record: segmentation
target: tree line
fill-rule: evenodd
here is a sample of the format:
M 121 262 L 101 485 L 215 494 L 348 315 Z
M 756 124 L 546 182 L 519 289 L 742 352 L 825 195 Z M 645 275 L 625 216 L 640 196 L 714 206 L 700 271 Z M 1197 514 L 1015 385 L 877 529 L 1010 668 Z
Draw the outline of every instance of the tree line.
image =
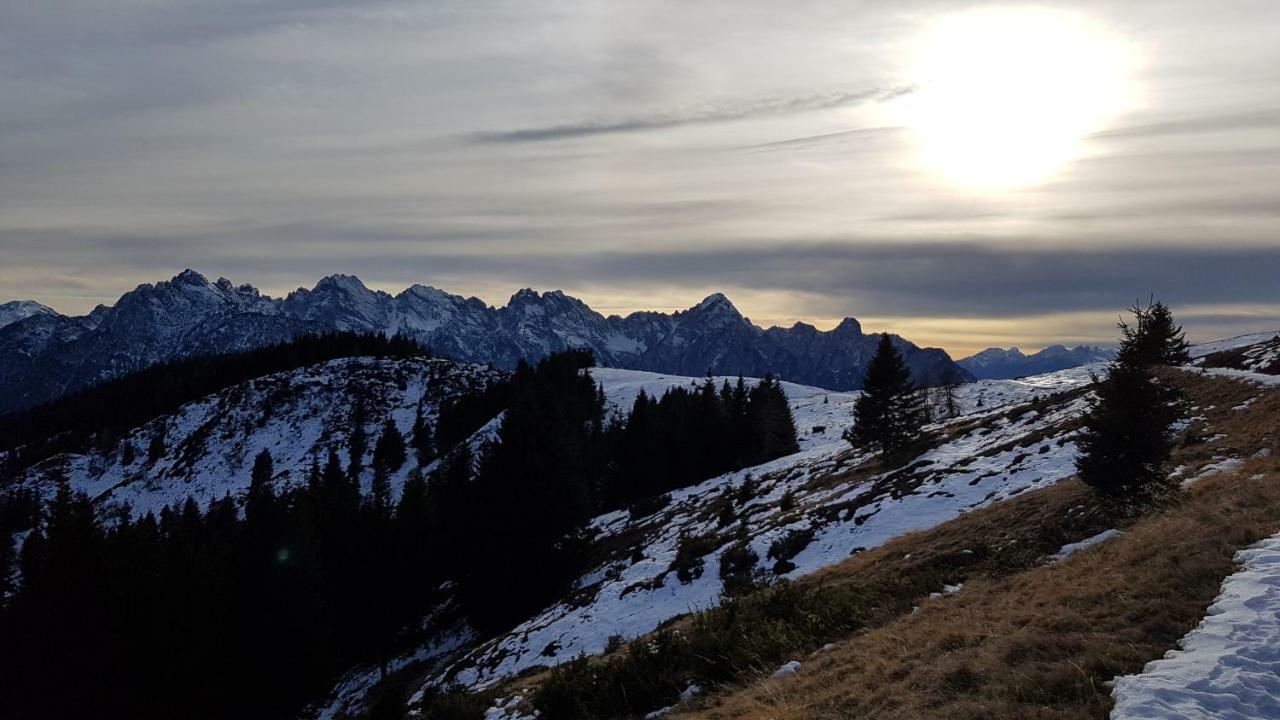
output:
M 508 380 L 450 404 L 433 424 L 421 409 L 407 437 L 390 421 L 378 424 L 358 401 L 350 433 L 313 462 L 304 485 L 282 490 L 270 453 L 257 455 L 243 502 L 227 496 L 204 509 L 194 501 L 135 519 L 128 511 L 103 521 L 87 497 L 73 493 L 65 479 L 47 507 L 16 493 L 0 505 L 0 539 L 32 524 L 17 560 L 21 578 L 0 611 L 0 706 L 19 716 L 74 716 L 89 708 L 106 717 L 169 717 L 286 716 L 321 696 L 341 672 L 424 642 L 419 620 L 448 595 L 457 600 L 471 623 L 487 633 L 506 629 L 562 596 L 589 561 L 588 520 L 602 510 L 796 449 L 795 431 L 785 397 L 777 382 L 673 389 L 661 398 L 639 397 L 625 418 L 609 422 L 603 392 L 586 370 L 594 363 L 590 352 L 565 352 L 531 365 L 522 362 Z M 489 443 L 447 440 L 500 404 L 504 419 Z M 417 460 L 397 498 L 389 478 L 411 460 Z M 372 466 L 372 491 L 360 492 L 367 460 Z M 643 454 L 648 463 L 642 473 L 627 465 Z M 420 469 L 440 456 L 428 478 Z
M 304 336 L 273 345 L 235 353 L 195 357 L 158 364 L 85 389 L 34 408 L 0 416 L 0 451 L 8 451 L 0 468 L 0 479 L 60 453 L 82 451 L 91 447 L 111 449 L 125 433 L 153 419 L 174 412 L 183 405 L 252 379 L 344 357 L 366 356 L 399 358 L 432 356 L 432 350 L 405 336 L 346 332 L 335 332 Z

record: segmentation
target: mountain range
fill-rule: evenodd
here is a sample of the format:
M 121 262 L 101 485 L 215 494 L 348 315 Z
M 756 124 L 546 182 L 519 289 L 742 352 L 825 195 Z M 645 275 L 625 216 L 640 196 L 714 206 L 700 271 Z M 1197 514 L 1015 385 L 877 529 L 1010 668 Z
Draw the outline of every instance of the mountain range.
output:
M 958 365 L 979 379 L 1006 379 L 1041 374 L 1111 359 L 1112 354 L 1108 350 L 1094 346 L 1082 345 L 1070 349 L 1061 345 L 1052 345 L 1028 356 L 1016 347 L 1006 349 L 993 347 L 957 361 Z
M 0 413 L 19 410 L 156 363 L 186 357 L 235 351 L 283 341 L 304 334 L 338 330 L 405 334 L 450 358 L 505 367 L 567 348 L 591 348 L 602 366 L 695 376 L 706 374 L 761 376 L 768 373 L 790 381 L 836 390 L 858 389 L 879 336 L 865 334 L 856 319 L 847 318 L 829 332 L 804 323 L 763 329 L 744 317 L 723 294 L 714 293 L 690 309 L 673 313 L 645 312 L 605 316 L 561 291 L 519 290 L 503 308 L 417 284 L 396 295 L 369 289 L 356 276 L 334 275 L 279 299 L 266 296 L 250 285 L 235 285 L 224 278 L 211 282 L 198 272 L 187 270 L 167 281 L 140 285 L 110 306 L 99 306 L 87 315 L 74 317 L 39 311 L 0 328 Z M 940 349 L 920 347 L 896 335 L 894 341 L 918 383 L 965 382 L 975 378 Z

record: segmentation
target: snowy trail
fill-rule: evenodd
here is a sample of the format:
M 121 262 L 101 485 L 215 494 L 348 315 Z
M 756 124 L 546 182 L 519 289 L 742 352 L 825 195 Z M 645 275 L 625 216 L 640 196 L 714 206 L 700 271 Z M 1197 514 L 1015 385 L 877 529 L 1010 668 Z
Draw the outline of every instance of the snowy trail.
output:
M 1165 658 L 1148 663 L 1141 674 L 1117 677 L 1113 693 L 1116 703 L 1111 720 L 1132 720 L 1154 718 L 1245 720 L 1280 718 L 1280 535 L 1276 535 L 1238 553 L 1237 560 L 1243 567 L 1224 581 L 1221 593 L 1199 626 L 1180 641 L 1180 649 L 1168 652 Z

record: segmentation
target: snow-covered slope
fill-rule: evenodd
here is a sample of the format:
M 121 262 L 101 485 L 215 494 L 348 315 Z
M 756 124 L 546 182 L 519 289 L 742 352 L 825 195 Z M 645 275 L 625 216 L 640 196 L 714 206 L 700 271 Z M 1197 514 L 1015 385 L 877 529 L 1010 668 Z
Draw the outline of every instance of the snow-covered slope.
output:
M 302 334 L 336 330 L 406 334 L 442 354 L 459 360 L 513 367 L 520 358 L 535 359 L 568 348 L 591 348 L 602 365 L 699 376 L 707 373 L 761 375 L 769 372 L 786 379 L 829 388 L 856 388 L 878 341 L 851 318 L 826 333 L 801 323 L 789 328 L 760 329 L 717 292 L 686 311 L 669 314 L 646 312 L 607 317 L 562 292 L 518 291 L 503 308 L 417 284 L 396 295 L 369 289 L 353 276 L 333 275 L 280 299 L 264 296 L 250 285 L 234 285 L 224 278 L 213 282 L 189 269 L 167 281 L 141 285 L 114 304 L 79 318 L 44 314 L 0 326 L 0 413 L 20 409 L 164 360 L 240 350 L 286 340 Z M 972 379 L 940 349 L 920 348 L 901 337 L 894 339 L 917 381 L 936 382 L 949 373 L 958 381 Z
M 719 556 L 737 541 L 732 536 L 744 529 L 762 572 L 771 572 L 770 546 L 792 532 L 809 538 L 781 571 L 789 578 L 807 574 L 906 532 L 930 527 L 966 511 L 1072 475 L 1075 455 L 1074 423 L 1087 401 L 1080 389 L 1090 381 L 1089 370 L 1079 368 L 1020 381 L 986 381 L 963 386 L 958 400 L 964 416 L 933 428 L 941 439 L 903 472 L 860 474 L 854 468 L 864 459 L 851 452 L 839 435 L 849 424 L 854 395 L 784 384 L 802 440 L 801 452 L 671 493 L 671 504 L 651 517 L 632 518 L 626 510 L 602 515 L 592 523 L 598 543 L 607 544 L 620 537 L 636 539 L 580 579 L 574 601 L 557 604 L 505 635 L 482 646 L 434 680 L 480 688 L 528 669 L 603 651 L 611 635 L 634 636 L 651 631 L 666 619 L 718 603 L 723 587 L 717 571 Z M 608 369 L 593 371 L 612 403 L 624 408 L 639 391 L 658 394 L 671 385 L 697 383 L 701 379 Z M 670 568 L 682 536 L 712 537 L 715 549 L 704 558 L 701 575 L 683 584 Z M 752 485 L 749 499 L 736 506 L 733 527 L 721 527 L 714 508 L 736 494 L 746 482 Z M 1011 407 L 1039 399 L 1036 409 Z
M 229 494 L 238 499 L 247 488 L 254 458 L 263 449 L 269 450 L 275 462 L 277 489 L 282 490 L 304 482 L 312 462 L 323 463 L 331 447 L 337 449 L 345 463 L 354 409 L 363 398 L 370 451 L 385 419 L 391 418 L 403 434 L 409 435 L 420 402 L 427 418 L 434 418 L 442 401 L 491 381 L 498 373 L 486 367 L 438 359 L 394 359 L 347 358 L 260 378 L 186 405 L 172 415 L 155 420 L 132 431 L 111 448 L 55 457 L 26 471 L 19 481 L 51 497 L 59 477 L 65 476 L 73 489 L 89 494 L 104 514 L 128 505 L 136 516 L 181 504 L 189 495 L 204 504 Z M 390 478 L 396 494 L 415 462 L 411 452 L 409 461 Z M 155 436 L 163 436 L 164 452 L 152 462 L 147 448 Z M 125 443 L 134 446 L 134 459 L 126 464 Z M 368 470 L 364 479 L 366 487 L 373 477 Z
M 1280 536 L 1273 536 L 1238 554 L 1241 570 L 1225 579 L 1221 593 L 1199 626 L 1181 640 L 1180 648 L 1147 665 L 1142 673 L 1115 679 L 1113 720 L 1131 720 L 1163 718 L 1250 720 L 1280 717 Z
M 58 314 L 53 309 L 35 301 L 27 300 L 17 300 L 0 304 L 0 328 L 36 315 L 42 315 L 53 316 Z

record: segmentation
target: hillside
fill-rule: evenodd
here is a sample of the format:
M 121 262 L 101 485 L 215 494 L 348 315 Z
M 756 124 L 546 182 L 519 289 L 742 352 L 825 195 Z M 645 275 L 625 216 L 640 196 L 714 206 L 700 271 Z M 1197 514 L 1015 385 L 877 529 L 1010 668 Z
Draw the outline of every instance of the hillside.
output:
M 563 349 L 592 349 L 599 365 L 698 376 L 706 374 L 761 376 L 767 373 L 796 382 L 835 389 L 857 388 L 877 340 L 850 317 L 828 332 L 801 323 L 789 328 L 761 329 L 740 313 L 725 296 L 715 293 L 690 309 L 671 314 L 639 312 L 623 317 L 605 316 L 559 291 L 540 293 L 525 289 L 514 294 L 505 307 L 493 308 L 483 302 L 417 284 L 394 296 L 365 287 L 358 278 L 343 275 L 327 276 L 310 289 L 300 289 L 282 298 L 267 297 L 248 284 L 236 286 L 224 278 L 213 282 L 189 269 L 168 281 L 138 286 L 109 307 L 101 306 L 82 318 L 42 313 L 0 328 L 0 414 L 22 409 L 153 364 L 190 356 L 235 352 L 325 331 L 401 334 L 454 359 L 511 368 L 521 359 L 536 360 Z M 973 379 L 940 349 L 919 347 L 903 338 L 895 338 L 917 381 L 929 384 Z
M 303 484 L 313 463 L 322 463 L 330 448 L 346 447 L 356 407 L 362 404 L 366 415 L 366 432 L 374 437 L 385 419 L 390 418 L 404 434 L 410 431 L 420 405 L 427 420 L 435 420 L 442 403 L 490 383 L 500 373 L 487 367 L 439 359 L 393 359 L 345 358 L 251 380 L 184 406 L 176 412 L 134 429 L 110 447 L 59 456 L 30 467 L 13 484 L 36 489 L 46 498 L 52 498 L 59 478 L 66 478 L 74 490 L 87 493 L 103 515 L 127 505 L 136 516 L 158 512 L 166 505 L 177 507 L 190 496 L 204 506 L 227 495 L 240 500 L 248 486 L 253 459 L 261 450 L 269 450 L 275 460 L 277 487 L 282 491 Z M 414 463 L 408 463 L 390 476 L 393 493 L 397 495 Z M 155 438 L 160 438 L 161 451 L 153 459 L 148 452 Z M 366 492 L 373 476 L 370 468 L 361 479 Z M 134 448 L 127 455 L 124 445 Z
M 994 705 L 972 702 L 994 665 L 965 669 L 953 662 L 926 671 L 943 694 L 919 691 L 923 677 L 891 677 L 873 705 L 859 704 L 849 672 L 890 673 L 893 663 L 843 658 L 840 628 L 871 628 L 875 639 L 917 627 L 931 638 L 956 636 L 942 652 L 962 652 L 969 615 L 935 624 L 940 608 L 953 608 L 1009 615 L 1001 627 L 1059 622 L 1054 614 L 1035 622 L 1012 613 L 1024 575 L 1050 603 L 1078 603 L 1055 588 L 1080 586 L 1080 581 L 1056 578 L 1080 567 L 1071 556 L 1096 544 L 1156 543 L 1165 557 L 1204 557 L 1181 572 L 1151 573 L 1148 593 L 1164 597 L 1176 590 L 1180 598 L 1146 625 L 1131 629 L 1105 587 L 1084 586 L 1084 596 L 1110 616 L 1106 632 L 1138 634 L 1085 645 L 1066 644 L 1034 665 L 1036 674 L 1067 672 L 1074 652 L 1099 653 L 1108 659 L 1092 666 L 1096 686 L 1161 654 L 1198 620 L 1230 566 L 1234 551 L 1280 529 L 1280 517 L 1264 512 L 1236 519 L 1237 512 L 1271 494 L 1270 486 L 1239 485 L 1267 477 L 1274 439 L 1265 432 L 1280 411 L 1262 373 L 1241 382 L 1169 371 L 1167 380 L 1181 385 L 1193 401 L 1193 420 L 1182 427 L 1177 471 L 1192 490 L 1192 505 L 1148 518 L 1115 517 L 1074 480 L 1072 435 L 1091 369 L 1085 368 L 1022 381 L 977 383 L 965 390 L 965 416 L 937 427 L 938 439 L 903 470 L 884 472 L 838 445 L 812 441 L 800 455 L 677 492 L 656 518 L 631 518 L 619 512 L 596 519 L 605 548 L 614 537 L 618 547 L 579 583 L 580 592 L 503 637 L 480 646 L 414 696 L 420 701 L 447 682 L 483 690 L 494 717 L 521 717 L 548 677 L 535 669 L 571 659 L 579 653 L 599 654 L 624 667 L 638 646 L 617 650 L 617 638 L 650 637 L 656 662 L 680 673 L 679 650 L 668 650 L 668 635 L 646 633 L 690 611 L 723 603 L 724 557 L 745 546 L 756 572 L 796 578 L 813 603 L 840 602 L 847 581 L 865 587 L 895 578 L 866 616 L 788 641 L 795 661 L 771 678 L 778 665 L 761 666 L 777 648 L 759 654 L 752 667 L 717 678 L 714 662 L 697 659 L 680 679 L 664 675 L 666 702 L 627 706 L 642 715 L 684 698 L 694 717 L 844 717 L 849 709 L 889 717 L 919 717 L 905 708 L 919 702 L 945 702 L 987 718 Z M 1001 712 L 1018 714 L 1049 704 L 1083 707 L 1088 718 L 1109 702 L 1105 692 L 1080 693 L 1077 680 L 1044 678 L 1028 681 L 1039 692 L 1005 695 L 1019 687 L 995 682 Z M 1266 334 L 1197 347 L 1198 363 L 1215 364 L 1231 351 L 1253 358 Z M 719 622 L 713 610 L 706 620 L 694 618 L 688 642 L 697 642 Z M 936 643 L 923 638 L 900 648 L 927 656 Z M 1182 544 L 1167 542 L 1169 529 L 1191 521 Z M 553 682 L 595 683 L 571 668 Z M 1239 522 L 1223 545 L 1215 527 Z M 728 526 L 719 517 L 726 504 L 736 512 Z M 1114 571 L 1125 573 L 1133 557 L 1124 554 Z M 615 377 L 615 386 L 635 385 L 644 379 Z M 750 473 L 751 496 L 735 497 Z M 867 653 L 884 653 L 887 649 L 867 639 Z M 804 416 L 804 398 L 793 399 L 798 419 Z M 1043 643 L 1060 643 L 1051 624 Z M 737 612 L 750 612 L 751 593 Z M 761 677 L 739 690 L 738 680 Z
M 1237 551 L 1280 530 L 1266 478 L 1274 471 L 1275 335 L 1269 332 L 1196 347 L 1193 365 L 1163 373 L 1193 400 L 1174 460 L 1190 491 L 1187 502 L 1145 517 L 1116 516 L 1073 478 L 1079 420 L 1097 364 L 1016 380 L 985 380 L 957 388 L 958 416 L 934 421 L 909 463 L 891 467 L 851 450 L 842 438 L 856 394 L 782 383 L 799 434 L 800 452 L 673 491 L 665 498 L 597 516 L 590 524 L 591 561 L 568 595 L 506 632 L 484 638 L 445 593 L 415 633 L 426 641 L 397 649 L 377 665 L 353 668 L 310 713 L 328 719 L 363 715 L 373 709 L 436 713 L 441 692 L 478 711 L 430 717 L 522 717 L 558 697 L 612 710 L 563 717 L 617 717 L 666 710 L 695 717 L 843 717 L 848 713 L 917 718 L 912 703 L 928 702 L 963 717 L 1059 708 L 1047 717 L 1094 717 L 1111 702 L 1101 685 L 1158 657 L 1201 618 Z M 406 436 L 419 408 L 433 421 L 443 403 L 492 383 L 502 372 L 451 360 L 348 358 L 258 378 L 204 398 L 126 434 L 117 445 L 53 458 L 25 471 L 16 483 L 51 498 L 59 477 L 89 494 L 104 519 L 128 505 L 136 516 L 195 497 L 203 506 L 226 497 L 243 501 L 254 455 L 267 448 L 275 459 L 274 485 L 282 492 L 302 485 L 309 470 L 331 447 L 346 446 L 358 404 L 369 436 L 389 417 Z M 658 397 L 668 388 L 699 385 L 704 378 L 593 367 L 610 415 L 624 415 L 640 392 Z M 649 689 L 624 701 L 576 695 L 613 671 L 634 674 L 643 653 L 654 652 Z M 1089 571 L 1134 588 L 1126 600 L 1076 574 L 1086 558 L 1108 557 L 1118 547 L 1116 565 L 1087 565 Z M 1098 635 L 1084 644 L 1058 638 L 1061 623 L 1088 606 Z M 1041 647 L 1023 685 L 1000 678 L 997 669 L 1031 643 Z M 966 629 L 972 622 L 1045 634 L 978 642 Z M 1168 600 L 1146 625 L 1121 622 L 1142 601 L 1147 592 Z M 1162 671 L 1186 678 L 1192 665 L 1231 655 L 1199 652 Z M 1148 681 L 1137 673 L 1127 703 L 1142 708 Z M 388 478 L 395 496 L 417 463 L 410 461 Z M 467 443 L 478 450 L 502 420 L 487 422 Z M 1072 663 L 1085 668 L 1083 679 L 1061 676 Z M 1148 552 L 1178 565 L 1133 560 Z M 723 632 L 741 632 L 741 640 L 722 646 Z M 919 636 L 891 652 L 884 642 Z M 1181 702 L 1200 703 L 1205 693 L 1191 693 Z M 709 643 L 691 656 L 689 642 Z M 1123 575 L 1135 561 L 1144 573 Z M 1264 563 L 1267 552 L 1241 558 Z M 360 481 L 370 491 L 371 470 Z
M 977 717 L 1092 718 L 1111 712 L 1113 679 L 1118 702 L 1112 718 L 1167 717 L 1265 718 L 1274 714 L 1274 695 L 1268 695 L 1279 661 L 1272 650 L 1275 603 L 1267 584 L 1276 572 L 1271 544 L 1264 542 L 1236 557 L 1236 553 L 1280 532 L 1275 428 L 1280 396 L 1263 384 L 1173 372 L 1166 375 L 1190 396 L 1195 414 L 1175 455 L 1187 494 L 1182 502 L 1137 518 L 1114 517 L 1074 480 L 886 545 L 881 551 L 834 566 L 818 579 L 826 587 L 861 581 L 889 568 L 946 559 L 946 581 L 959 590 L 913 601 L 918 610 L 889 615 L 869 630 L 796 650 L 797 671 L 775 679 L 766 672 L 714 695 L 694 699 L 671 716 L 696 718 Z M 991 559 L 976 566 L 954 560 L 956 552 Z M 1232 575 L 1236 561 L 1246 565 L 1239 575 Z M 1058 553 L 1046 549 L 1070 539 Z M 1159 660 L 1177 645 L 1186 649 Z M 1182 641 L 1207 613 L 1204 624 Z

